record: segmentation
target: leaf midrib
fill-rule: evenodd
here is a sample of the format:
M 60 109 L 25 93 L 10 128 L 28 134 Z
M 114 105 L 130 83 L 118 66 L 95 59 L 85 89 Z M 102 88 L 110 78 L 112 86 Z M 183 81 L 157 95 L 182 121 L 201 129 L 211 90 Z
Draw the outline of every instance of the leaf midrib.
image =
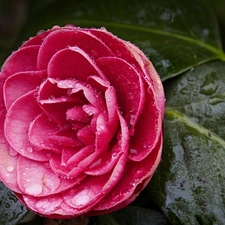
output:
M 190 119 L 189 117 L 183 114 L 178 111 L 177 111 L 170 107 L 166 107 L 165 116 L 167 115 L 171 116 L 175 119 L 177 119 L 189 126 L 197 130 L 201 133 L 208 137 L 208 138 L 217 142 L 224 147 L 225 145 L 225 140 L 223 139 L 219 136 L 210 130 L 204 127 Z

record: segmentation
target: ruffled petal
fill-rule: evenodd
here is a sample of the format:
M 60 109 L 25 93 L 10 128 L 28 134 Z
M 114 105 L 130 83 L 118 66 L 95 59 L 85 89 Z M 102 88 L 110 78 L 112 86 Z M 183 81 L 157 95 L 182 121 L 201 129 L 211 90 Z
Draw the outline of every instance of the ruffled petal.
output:
M 155 147 L 158 142 L 160 136 L 162 131 L 162 123 L 161 112 L 160 110 L 155 103 L 155 100 L 153 91 L 149 87 L 147 94 L 145 103 L 142 114 L 141 114 L 137 123 L 135 127 L 135 132 L 133 136 L 131 137 L 130 142 L 130 151 L 129 158 L 134 161 L 140 161 L 144 159 Z
M 0 160 L 0 180 L 6 184 L 10 189 L 19 193 L 21 193 L 21 191 L 17 183 L 17 166 L 18 154 L 14 152 L 14 150 L 10 148 L 9 144 L 8 144 L 4 134 L 4 128 L 5 110 L 1 110 L 3 111 L 0 111 Z
M 65 80 L 66 79 L 76 79 L 80 81 L 86 81 L 87 77 L 94 75 L 104 77 L 102 73 L 97 67 L 92 59 L 81 49 L 77 47 L 69 47 L 65 49 L 63 49 L 54 54 L 49 62 L 48 67 L 48 77 Z
M 161 135 L 156 147 L 155 148 L 146 158 L 139 162 L 135 162 L 131 161 L 127 162 L 127 168 L 125 173 L 122 178 L 118 182 L 115 187 L 99 204 L 99 205 L 95 207 L 95 210 L 108 210 L 115 206 L 119 204 L 121 204 L 128 199 L 134 194 L 136 189 L 138 189 L 138 194 L 143 189 L 150 179 L 155 171 L 161 159 L 162 147 L 162 135 Z M 141 185 L 143 184 L 143 181 L 145 185 Z M 139 188 L 141 187 L 142 189 Z
M 105 56 L 113 56 L 113 54 L 108 47 L 94 36 L 89 33 L 76 28 L 69 30 L 71 29 L 62 29 L 64 28 L 57 30 L 48 35 L 41 46 L 38 58 L 38 69 L 46 69 L 50 60 L 54 54 L 62 49 L 66 48 L 69 46 L 74 47 L 72 46 L 76 46 L 84 50 L 87 54 L 93 58 L 97 58 Z
M 75 185 L 79 182 L 78 179 L 74 180 L 61 179 L 51 170 L 49 165 L 47 162 L 45 163 L 31 160 L 21 156 L 20 155 L 17 164 L 17 169 L 19 172 L 17 181 L 20 188 L 24 194 L 29 195 L 36 197 L 47 196 L 54 194 L 56 194 L 69 189 Z
M 50 158 L 49 154 L 44 153 L 39 151 L 35 151 L 35 150 L 29 141 L 28 134 L 29 127 L 31 122 L 41 113 L 40 109 L 37 104 L 34 94 L 36 92 L 31 91 L 16 100 L 12 105 L 7 112 L 5 121 L 4 132 L 7 140 L 12 147 L 20 154 L 28 158 L 33 159 L 39 161 L 46 161 Z
M 105 74 L 107 74 L 107 78 L 110 82 L 110 84 L 116 89 L 118 103 L 121 109 L 124 114 L 124 118 L 125 118 L 130 127 L 130 132 L 133 133 L 134 127 L 141 112 L 142 111 L 145 99 L 145 92 L 143 83 L 142 79 L 136 70 L 124 60 L 117 58 L 110 57 L 106 57 L 97 60 L 96 62 L 99 67 L 103 72 Z
M 17 73 L 11 76 L 5 81 L 4 85 L 4 89 L 3 91 L 4 95 L 5 105 L 7 109 L 11 106 L 14 101 L 20 97 L 28 92 L 36 89 L 40 84 L 46 75 L 48 73 L 45 71 L 31 71 L 27 72 L 23 72 Z
M 17 73 L 21 72 L 30 71 L 36 71 L 37 69 L 37 59 L 39 48 L 41 46 L 26 46 L 28 47 L 21 48 L 13 53 L 13 54 L 9 56 L 5 62 L 2 67 L 2 75 L 7 76 Z

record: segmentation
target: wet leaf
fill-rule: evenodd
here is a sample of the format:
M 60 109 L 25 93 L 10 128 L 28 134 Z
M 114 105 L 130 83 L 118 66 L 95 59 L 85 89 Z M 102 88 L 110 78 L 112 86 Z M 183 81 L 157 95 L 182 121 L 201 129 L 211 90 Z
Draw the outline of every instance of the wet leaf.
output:
M 195 225 L 220 224 L 225 224 L 225 188 L 224 184 L 225 176 L 225 168 L 224 170 L 225 159 L 225 63 L 221 62 L 213 62 L 213 63 L 202 65 L 176 79 L 171 80 L 165 83 L 167 98 L 167 106 L 165 118 L 164 151 L 162 161 L 148 188 L 153 198 L 173 224 L 190 224 Z
M 171 225 L 171 224 L 162 213 L 154 210 L 144 209 L 145 208 L 132 207 L 128 207 L 111 214 L 100 216 L 98 225 L 152 225 L 150 224 L 159 225 Z
M 221 43 L 216 20 L 210 8 L 204 1 L 195 0 L 191 1 L 187 0 L 180 1 L 174 0 L 167 1 L 161 0 L 122 0 L 107 1 L 101 0 L 83 0 L 71 1 L 69 0 L 59 1 L 54 0 L 51 5 L 47 0 L 48 4 L 44 1 L 36 7 L 37 11 L 33 10 L 29 17 L 28 22 L 21 35 L 18 44 L 29 37 L 35 35 L 37 31 L 50 28 L 54 25 L 63 25 L 71 23 L 77 26 L 86 27 L 100 27 L 105 26 L 106 28 L 119 36 L 136 44 L 150 57 L 163 80 L 177 75 L 196 65 L 218 58 L 225 60 L 225 56 L 221 49 Z
M 3 225 L 14 225 L 27 213 L 27 209 L 22 205 L 11 191 L 1 182 L 0 183 L 0 224 Z

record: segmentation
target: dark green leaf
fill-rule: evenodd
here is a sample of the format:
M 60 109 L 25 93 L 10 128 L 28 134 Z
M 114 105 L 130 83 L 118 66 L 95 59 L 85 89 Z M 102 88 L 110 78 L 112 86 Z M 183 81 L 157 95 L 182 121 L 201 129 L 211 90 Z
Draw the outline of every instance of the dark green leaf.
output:
M 161 212 L 156 211 L 143 208 L 133 207 L 127 207 L 123 209 L 113 213 L 105 215 L 99 217 L 99 224 L 97 225 L 152 225 L 150 224 L 159 225 L 170 225 L 170 223 Z
M 136 44 L 150 57 L 163 80 L 177 75 L 193 66 L 198 65 L 204 62 L 219 58 L 225 60 L 225 56 L 221 49 L 220 38 L 216 20 L 211 10 L 203 0 L 195 0 L 191 1 L 187 0 L 180 1 L 174 0 L 167 1 L 161 0 L 116 0 L 112 1 L 104 0 L 78 0 L 74 1 L 68 0 L 54 0 L 52 4 L 48 4 L 31 14 L 27 25 L 24 29 L 19 41 L 19 43 L 24 40 L 28 39 L 29 36 L 34 36 L 38 30 L 48 29 L 55 25 L 64 25 L 72 22 L 75 26 L 88 27 L 98 27 L 105 26 L 106 28 L 119 36 Z
M 166 82 L 167 106 L 165 117 L 164 149 L 162 161 L 149 186 L 149 189 L 153 198 L 158 204 L 173 224 L 191 224 L 193 225 L 202 224 L 206 225 L 211 224 L 225 224 L 225 188 L 224 184 L 225 178 L 225 168 L 224 170 L 225 159 L 225 63 L 221 62 L 215 62 L 209 64 L 203 65 L 175 79 Z
M 27 209 L 22 205 L 11 191 L 1 182 L 0 183 L 0 224 L 3 225 L 14 225 L 27 213 Z

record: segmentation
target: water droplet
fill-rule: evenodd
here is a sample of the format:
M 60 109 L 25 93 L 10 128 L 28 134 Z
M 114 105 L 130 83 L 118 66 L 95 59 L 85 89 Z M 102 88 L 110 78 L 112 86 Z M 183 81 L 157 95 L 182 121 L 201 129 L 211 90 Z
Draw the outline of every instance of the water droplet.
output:
M 98 52 L 95 50 L 91 50 L 91 54 L 92 58 L 97 58 L 98 56 Z
M 207 95 L 211 95 L 215 92 L 218 87 L 219 86 L 218 81 L 219 80 L 216 73 L 215 72 L 211 72 L 211 73 L 206 75 L 206 77 L 205 81 L 201 87 L 200 92 L 202 94 Z
M 33 148 L 32 147 L 28 147 L 27 150 L 27 151 L 31 153 L 32 151 L 33 153 Z
M 55 96 L 51 95 L 47 98 L 50 100 L 54 100 L 55 98 Z
M 14 170 L 14 166 L 7 166 L 6 170 L 9 172 L 12 172 Z
M 101 27 L 100 30 L 104 31 L 108 31 L 107 30 L 105 27 Z
M 122 55 L 123 54 L 119 51 L 117 49 L 115 53 L 117 57 L 121 57 Z
M 101 131 L 105 130 L 105 126 L 103 125 L 101 125 L 97 127 L 97 131 Z
M 130 150 L 129 150 L 131 154 L 137 154 L 138 153 L 136 149 L 130 148 Z
M 112 155 L 112 159 L 115 159 L 117 155 L 117 153 L 113 153 Z
M 75 207 L 76 206 L 84 205 L 90 201 L 91 197 L 92 194 L 93 196 L 93 193 L 89 190 L 84 190 L 82 191 L 72 199 L 72 203 Z
M 3 145 L 5 142 L 5 141 L 6 140 L 2 139 L 0 141 Z
M 11 148 L 10 148 L 8 152 L 9 155 L 13 157 L 18 155 L 18 152 Z
M 42 185 L 41 185 L 37 183 L 28 183 L 25 188 L 25 191 L 27 194 L 36 196 L 42 193 Z
M 137 178 L 133 180 L 132 185 L 133 186 L 135 187 L 135 185 L 136 187 L 139 182 L 141 180 Z
M 44 32 L 46 31 L 44 30 L 39 30 L 37 33 L 37 35 L 39 35 L 43 33 Z

